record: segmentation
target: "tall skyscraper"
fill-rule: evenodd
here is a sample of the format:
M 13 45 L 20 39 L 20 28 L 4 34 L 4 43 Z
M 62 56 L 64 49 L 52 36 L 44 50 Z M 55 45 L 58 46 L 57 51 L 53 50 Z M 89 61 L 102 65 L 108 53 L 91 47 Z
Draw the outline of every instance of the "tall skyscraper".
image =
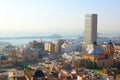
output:
M 84 39 L 85 45 L 93 43 L 95 40 L 96 42 L 97 36 L 97 14 L 86 14 L 85 17 L 85 26 Z

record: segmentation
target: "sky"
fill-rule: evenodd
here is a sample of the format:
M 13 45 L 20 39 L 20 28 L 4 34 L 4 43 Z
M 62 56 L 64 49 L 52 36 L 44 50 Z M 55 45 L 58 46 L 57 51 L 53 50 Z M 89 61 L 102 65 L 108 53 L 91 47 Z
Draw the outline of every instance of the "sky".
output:
M 98 32 L 118 32 L 120 31 L 119 27 L 120 29 L 120 0 L 0 0 L 0 36 L 5 36 L 18 35 L 16 36 L 25 35 L 42 35 L 45 33 L 80 33 L 84 31 L 85 18 L 85 14 L 91 14 L 93 13 L 98 14 Z

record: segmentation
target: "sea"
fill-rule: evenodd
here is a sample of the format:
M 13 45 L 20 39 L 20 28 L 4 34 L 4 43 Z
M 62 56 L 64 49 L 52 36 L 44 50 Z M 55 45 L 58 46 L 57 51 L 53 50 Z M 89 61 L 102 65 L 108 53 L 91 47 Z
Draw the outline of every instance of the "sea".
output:
M 0 42 L 5 42 L 6 44 L 6 42 L 11 44 L 14 45 L 22 45 L 27 44 L 32 41 L 34 40 L 39 41 L 47 42 L 51 42 L 58 39 L 65 39 L 74 40 L 78 40 L 83 39 L 83 34 L 80 30 L 80 32 L 74 32 L 68 33 L 66 32 L 57 34 L 57 33 L 52 32 L 54 33 L 49 32 L 51 33 L 45 33 L 47 32 L 43 33 L 9 33 L 2 35 L 0 35 Z M 28 35 L 35 36 L 33 35 L 40 36 L 40 37 L 24 38 L 25 37 L 21 38 L 13 38 L 16 36 L 21 36 L 19 37 L 24 36 L 30 36 Z M 112 34 L 108 33 L 109 34 L 105 33 L 98 33 L 100 34 L 99 37 L 102 36 L 103 37 L 108 36 L 106 37 L 111 37 L 111 35 L 114 36 Z M 51 36 L 53 33 L 53 35 L 56 34 L 59 36 L 59 35 L 60 34 L 60 35 L 61 36 L 62 34 L 62 37 L 58 38 L 45 37 L 41 37 L 42 36 Z M 6 37 L 10 37 L 11 38 L 6 38 Z M 101 40 L 106 41 L 104 39 Z
M 27 44 L 32 41 L 36 40 L 37 41 L 47 42 L 51 42 L 58 39 L 62 39 L 73 40 L 78 40 L 78 37 L 75 37 L 71 36 L 73 37 L 68 37 L 54 38 L 38 38 L 40 37 L 36 38 L 16 38 L 4 39 L 5 38 L 1 39 L 0 38 L 0 42 L 3 43 L 9 43 L 13 45 L 23 45 Z

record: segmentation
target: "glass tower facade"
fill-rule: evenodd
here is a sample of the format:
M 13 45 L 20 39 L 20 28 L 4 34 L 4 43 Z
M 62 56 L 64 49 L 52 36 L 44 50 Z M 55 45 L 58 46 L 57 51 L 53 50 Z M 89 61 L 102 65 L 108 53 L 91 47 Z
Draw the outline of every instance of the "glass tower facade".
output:
M 97 14 L 86 14 L 85 17 L 85 28 L 84 37 L 84 41 L 85 45 L 87 45 L 93 43 L 95 40 L 96 42 L 97 36 Z

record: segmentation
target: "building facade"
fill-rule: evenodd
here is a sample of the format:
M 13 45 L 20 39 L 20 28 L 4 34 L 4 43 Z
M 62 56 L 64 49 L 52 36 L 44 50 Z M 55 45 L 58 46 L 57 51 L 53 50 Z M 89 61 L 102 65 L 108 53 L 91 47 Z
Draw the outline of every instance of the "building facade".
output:
M 44 50 L 44 42 L 40 42 L 35 40 L 31 42 L 29 42 L 29 47 L 34 49 L 43 50 Z
M 47 51 L 51 52 L 55 52 L 55 45 L 52 43 L 50 42 L 48 42 L 44 44 L 44 50 Z
M 81 52 L 82 50 L 82 45 L 81 47 L 80 43 L 74 42 L 64 42 L 66 43 L 62 44 L 61 48 L 61 52 L 64 53 L 77 52 Z
M 86 14 L 85 17 L 85 28 L 84 37 L 84 41 L 85 45 L 91 44 L 92 42 L 96 41 L 97 37 L 97 14 Z
M 22 70 L 12 69 L 8 71 L 8 80 L 27 80 L 25 77 L 24 71 Z
M 97 43 L 95 41 L 93 44 L 93 49 L 90 50 L 87 54 L 83 54 L 82 57 L 82 58 L 88 60 L 86 61 L 85 62 L 85 66 L 95 68 L 95 67 L 100 68 L 109 68 L 113 66 L 114 66 L 114 57 L 113 53 L 114 51 L 114 47 L 111 45 L 114 45 L 110 42 L 108 42 L 107 47 L 104 53 L 100 51 L 97 47 Z M 88 65 L 89 64 L 91 65 Z
M 59 39 L 58 40 L 54 40 L 53 43 L 54 45 L 55 43 L 55 52 L 59 54 L 61 53 L 61 46 L 65 41 L 66 40 Z

